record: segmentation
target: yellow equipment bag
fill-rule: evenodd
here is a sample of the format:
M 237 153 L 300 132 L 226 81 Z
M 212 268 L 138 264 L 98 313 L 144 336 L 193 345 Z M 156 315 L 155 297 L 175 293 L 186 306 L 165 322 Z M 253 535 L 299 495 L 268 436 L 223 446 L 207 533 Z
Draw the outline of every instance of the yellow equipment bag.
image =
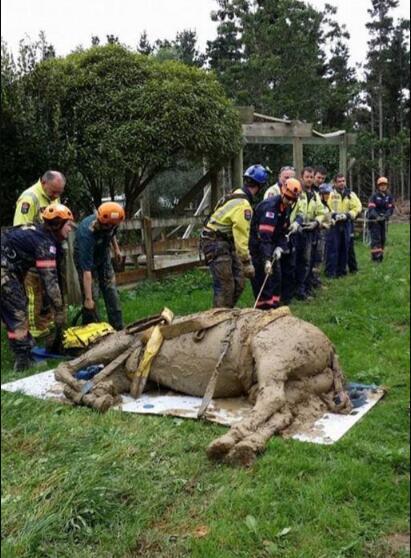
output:
M 92 323 L 82 326 L 69 327 L 64 333 L 63 338 L 63 345 L 64 349 L 83 349 L 88 347 L 96 341 L 97 339 L 115 331 L 113 327 L 109 324 L 104 322 L 99 323 Z

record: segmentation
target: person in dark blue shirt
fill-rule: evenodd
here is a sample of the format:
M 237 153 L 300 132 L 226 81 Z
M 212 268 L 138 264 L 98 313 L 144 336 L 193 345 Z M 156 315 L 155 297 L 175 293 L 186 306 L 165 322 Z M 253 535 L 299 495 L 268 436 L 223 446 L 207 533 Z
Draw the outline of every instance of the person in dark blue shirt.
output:
M 118 226 L 125 218 L 125 210 L 116 202 L 105 202 L 98 207 L 97 215 L 90 215 L 81 221 L 76 231 L 74 245 L 74 257 L 83 296 L 83 307 L 82 318 L 83 324 L 99 321 L 96 305 L 100 289 L 104 299 L 109 323 L 117 330 L 124 328 L 120 301 L 115 282 L 115 276 L 111 258 L 110 248 Z
M 280 305 L 282 287 L 281 283 L 282 277 L 280 262 L 282 254 L 288 250 L 288 243 L 286 235 L 289 231 L 291 211 L 302 190 L 300 182 L 296 179 L 290 178 L 282 186 L 280 195 L 268 198 L 256 206 L 251 225 L 250 242 L 250 252 L 255 270 L 255 277 L 251 280 L 254 296 L 257 302 L 256 307 L 260 309 L 269 309 L 276 308 Z M 267 276 L 267 280 L 260 295 L 260 291 Z
M 71 211 L 62 204 L 54 204 L 46 207 L 42 215 L 44 223 L 36 225 L 25 225 L 13 227 L 1 234 L 1 284 L 2 290 L 0 308 L 1 317 L 6 326 L 10 347 L 15 356 L 14 371 L 23 371 L 34 364 L 31 354 L 33 342 L 28 326 L 28 301 L 24 281 L 27 273 L 32 267 L 37 270 L 44 290 L 54 310 L 55 342 L 60 341 L 65 318 L 63 299 L 60 287 L 57 262 L 62 253 L 61 242 L 67 239 L 70 232 L 73 219 Z
M 371 238 L 371 260 L 375 262 L 382 262 L 383 258 L 386 241 L 386 224 L 393 213 L 394 209 L 394 201 L 393 197 L 388 191 L 388 180 L 385 176 L 377 179 L 377 190 L 370 198 L 368 206 L 368 222 Z

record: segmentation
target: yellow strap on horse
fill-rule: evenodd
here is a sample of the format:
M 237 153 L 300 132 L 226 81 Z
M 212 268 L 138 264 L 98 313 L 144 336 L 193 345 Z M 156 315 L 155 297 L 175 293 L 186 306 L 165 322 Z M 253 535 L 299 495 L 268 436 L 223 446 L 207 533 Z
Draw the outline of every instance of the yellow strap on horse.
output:
M 63 346 L 65 349 L 86 348 L 93 343 L 99 338 L 108 334 L 114 332 L 114 328 L 109 324 L 104 322 L 99 323 L 92 323 L 82 326 L 77 326 L 69 328 L 64 332 L 63 339 Z

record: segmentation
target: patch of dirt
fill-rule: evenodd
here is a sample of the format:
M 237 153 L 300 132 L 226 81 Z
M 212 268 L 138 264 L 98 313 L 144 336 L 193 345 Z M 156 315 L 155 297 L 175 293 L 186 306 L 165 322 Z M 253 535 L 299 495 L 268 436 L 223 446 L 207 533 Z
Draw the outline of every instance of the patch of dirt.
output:
M 396 553 L 405 552 L 410 553 L 410 533 L 396 533 L 386 537 L 386 541 L 392 551 Z

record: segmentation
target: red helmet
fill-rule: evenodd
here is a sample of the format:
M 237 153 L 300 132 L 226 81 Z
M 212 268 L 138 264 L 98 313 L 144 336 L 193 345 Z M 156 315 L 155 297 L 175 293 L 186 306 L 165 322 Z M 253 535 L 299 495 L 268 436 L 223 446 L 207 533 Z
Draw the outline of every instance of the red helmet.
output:
M 124 221 L 125 217 L 125 212 L 122 206 L 115 202 L 105 202 L 100 205 L 97 211 L 97 217 L 98 221 L 102 224 L 113 225 L 117 225 Z
M 293 200 L 297 200 L 300 195 L 302 191 L 302 187 L 300 181 L 295 178 L 289 178 L 284 183 L 281 188 L 282 194 L 287 198 Z

